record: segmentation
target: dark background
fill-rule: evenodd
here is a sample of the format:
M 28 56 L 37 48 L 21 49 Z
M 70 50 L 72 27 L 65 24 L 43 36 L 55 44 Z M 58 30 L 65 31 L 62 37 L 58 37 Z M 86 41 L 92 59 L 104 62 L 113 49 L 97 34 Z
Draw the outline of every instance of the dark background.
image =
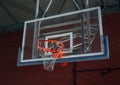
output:
M 58 64 L 55 65 L 55 68 L 53 72 L 49 72 L 44 70 L 42 66 L 42 65 L 29 66 L 21 67 L 17 67 L 18 48 L 21 46 L 22 40 L 22 30 L 18 30 L 20 31 L 6 33 L 0 34 L 0 85 L 73 85 L 73 83 L 74 79 L 72 70 L 73 68 L 73 63 L 69 63 L 67 67 L 63 68 Z M 91 61 L 81 62 L 76 63 L 77 67 L 75 68 L 80 72 L 75 73 L 77 74 L 77 80 L 76 78 L 77 85 L 120 85 L 120 37 L 119 39 L 120 31 L 120 13 L 112 13 L 114 14 L 104 15 L 103 18 L 103 24 L 104 34 L 107 35 L 108 35 L 109 39 L 110 55 L 110 59 L 106 60 Z

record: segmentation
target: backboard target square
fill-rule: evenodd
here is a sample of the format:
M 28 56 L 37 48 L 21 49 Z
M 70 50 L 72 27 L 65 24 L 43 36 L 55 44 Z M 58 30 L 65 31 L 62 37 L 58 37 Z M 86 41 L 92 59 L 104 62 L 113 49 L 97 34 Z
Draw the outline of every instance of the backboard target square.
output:
M 45 40 L 56 40 L 62 42 L 64 44 L 64 50 L 63 50 L 63 54 L 65 54 L 65 53 L 72 53 L 73 50 L 73 35 L 72 32 L 69 33 L 63 33 L 64 34 L 50 35 L 50 36 L 47 36 L 45 37 Z M 48 45 L 45 45 L 48 46 Z M 47 43 L 46 44 L 47 44 Z

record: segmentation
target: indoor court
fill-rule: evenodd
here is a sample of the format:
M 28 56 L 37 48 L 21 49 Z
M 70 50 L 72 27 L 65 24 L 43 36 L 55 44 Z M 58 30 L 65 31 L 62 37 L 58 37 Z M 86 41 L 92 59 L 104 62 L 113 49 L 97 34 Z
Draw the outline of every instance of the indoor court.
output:
M 0 0 L 0 29 L 1 47 L 0 51 L 1 57 L 0 66 L 1 68 L 0 73 L 1 77 L 0 81 L 0 85 L 115 85 L 113 84 L 120 85 L 119 77 L 120 79 L 120 60 L 119 56 L 120 50 L 119 42 L 120 42 L 119 38 L 120 12 L 120 0 L 112 0 L 106 1 L 108 0 L 26 0 L 28 1 L 20 0 L 11 0 L 13 1 L 5 0 Z

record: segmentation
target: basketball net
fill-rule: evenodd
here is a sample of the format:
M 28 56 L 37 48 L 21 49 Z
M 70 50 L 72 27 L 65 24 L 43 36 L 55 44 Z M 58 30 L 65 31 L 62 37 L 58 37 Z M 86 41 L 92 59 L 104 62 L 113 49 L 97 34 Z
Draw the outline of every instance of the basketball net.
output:
M 39 54 L 43 59 L 43 65 L 44 69 L 48 70 L 49 71 L 53 71 L 54 70 L 54 66 L 56 61 L 56 59 L 61 58 L 62 58 L 62 51 L 64 48 L 64 46 L 62 42 L 55 40 L 39 40 L 38 43 Z

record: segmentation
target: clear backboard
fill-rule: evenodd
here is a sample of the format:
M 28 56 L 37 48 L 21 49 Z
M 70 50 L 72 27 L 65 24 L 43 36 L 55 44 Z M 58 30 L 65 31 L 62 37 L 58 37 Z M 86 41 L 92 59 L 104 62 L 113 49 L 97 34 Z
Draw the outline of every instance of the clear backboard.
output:
M 76 62 L 92 60 L 97 60 L 110 58 L 109 57 L 108 39 L 107 36 L 103 36 L 102 20 L 101 15 L 101 11 L 100 7 L 94 7 L 92 8 L 84 9 L 57 15 L 42 18 L 26 21 L 25 20 L 24 26 L 23 39 L 22 43 L 22 47 L 20 47 L 18 57 L 18 66 L 24 66 L 29 65 L 42 64 L 44 60 L 43 59 L 40 54 L 38 47 L 38 41 L 41 40 L 56 40 L 62 42 L 64 45 L 63 54 L 63 58 L 58 58 L 56 61 L 56 63 L 65 62 Z M 45 61 L 47 59 L 46 57 Z M 47 47 L 47 42 L 46 45 Z

